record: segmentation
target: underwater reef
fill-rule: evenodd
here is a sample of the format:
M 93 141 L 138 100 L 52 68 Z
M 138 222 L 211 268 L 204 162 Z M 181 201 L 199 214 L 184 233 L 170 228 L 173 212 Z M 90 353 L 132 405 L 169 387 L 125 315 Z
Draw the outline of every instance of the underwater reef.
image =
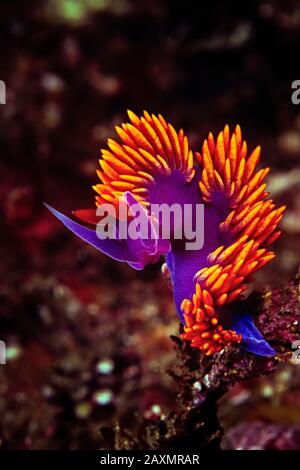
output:
M 185 344 L 177 337 L 173 337 L 177 352 L 177 363 L 169 371 L 178 388 L 176 411 L 168 416 L 152 416 L 152 424 L 137 417 L 134 431 L 129 433 L 119 425 L 110 429 L 102 429 L 103 436 L 111 449 L 146 449 L 150 447 L 156 449 L 188 448 L 193 449 L 228 449 L 293 450 L 300 448 L 299 366 L 292 361 L 291 343 L 300 337 L 300 274 L 284 288 L 261 293 L 255 292 L 247 301 L 247 306 L 254 316 L 256 323 L 272 345 L 276 345 L 278 352 L 274 358 L 266 358 L 241 351 L 236 345 L 216 357 L 207 357 Z
M 299 448 L 298 434 L 299 402 L 299 368 L 292 360 L 291 343 L 300 337 L 300 314 L 299 299 L 300 279 L 299 275 L 285 287 L 261 293 L 255 292 L 245 302 L 255 321 L 270 344 L 277 351 L 275 357 L 263 357 L 244 351 L 236 344 L 220 353 L 209 357 L 177 336 L 170 336 L 177 356 L 172 351 L 171 342 L 167 334 L 173 310 L 163 298 L 160 283 L 147 293 L 133 278 L 128 278 L 128 285 L 144 307 L 132 309 L 130 318 L 123 315 L 130 304 L 130 295 L 120 303 L 119 290 L 112 298 L 107 288 L 103 288 L 97 304 L 90 302 L 84 307 L 88 293 L 79 286 L 71 286 L 78 291 L 75 298 L 70 289 L 49 278 L 37 277 L 27 281 L 21 290 L 12 283 L 5 300 L 1 323 L 9 344 L 9 359 L 7 365 L 1 368 L 0 408 L 2 416 L 1 427 L 2 448 L 42 449 L 47 448 L 156 449 L 192 448 L 196 449 L 239 448 L 285 449 Z M 115 335 L 115 326 L 110 320 L 112 305 L 117 313 L 119 335 Z M 161 303 L 157 312 L 151 302 L 152 295 L 157 295 Z M 155 358 L 153 346 L 163 355 L 163 363 Z M 10 334 L 18 322 L 18 338 Z M 136 411 L 136 401 L 144 412 Z M 273 437 L 268 440 L 263 428 Z M 167 404 L 172 396 L 172 410 Z M 132 332 L 138 325 L 139 333 Z M 26 324 L 21 321 L 26 315 Z
M 227 4 L 222 0 L 201 5 L 201 15 L 184 1 L 173 9 L 172 2 L 150 1 L 31 0 L 0 3 L 0 79 L 6 83 L 6 105 L 0 105 L 0 204 L 1 226 L 0 263 L 0 340 L 6 342 L 6 364 L 0 364 L 0 449 L 248 449 L 299 449 L 299 365 L 293 363 L 292 343 L 299 340 L 299 270 L 300 202 L 300 106 L 291 104 L 291 81 L 300 78 L 298 57 L 300 40 L 299 2 L 292 0 L 282 5 L 274 0 Z M 220 306 L 240 315 L 245 313 L 276 355 L 262 356 L 245 351 L 242 341 L 210 356 L 191 346 L 191 340 L 184 340 L 183 313 L 179 299 L 176 310 L 170 273 L 157 262 L 137 271 L 111 259 L 69 232 L 42 205 L 43 200 L 70 217 L 74 208 L 95 208 L 90 186 L 101 183 L 95 174 L 99 148 L 110 150 L 106 143 L 122 121 L 127 107 L 138 113 L 145 108 L 168 117 L 175 129 L 185 129 L 190 148 L 202 154 L 202 145 L 210 129 L 216 139 L 227 121 L 232 135 L 238 122 L 249 145 L 247 156 L 261 143 L 262 147 L 261 165 L 272 169 L 267 177 L 268 189 L 276 207 L 287 206 L 281 225 L 282 234 L 271 247 L 276 256 L 253 276 L 253 291 L 247 299 Z M 191 274 L 186 299 L 192 300 L 196 288 Z M 198 262 L 194 274 L 203 267 Z M 199 167 L 195 151 L 194 165 Z

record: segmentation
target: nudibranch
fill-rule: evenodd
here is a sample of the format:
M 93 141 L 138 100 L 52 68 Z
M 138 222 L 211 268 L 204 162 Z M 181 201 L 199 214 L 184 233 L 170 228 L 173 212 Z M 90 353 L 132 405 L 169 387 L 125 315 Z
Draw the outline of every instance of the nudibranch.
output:
M 82 239 L 114 259 L 125 262 L 135 269 L 142 269 L 146 264 L 158 262 L 161 256 L 165 256 L 164 270 L 168 270 L 172 283 L 175 305 L 183 325 L 182 338 L 209 356 L 235 343 L 239 343 L 247 351 L 265 356 L 273 356 L 275 352 L 257 329 L 252 318 L 247 312 L 233 313 L 227 305 L 243 296 L 243 292 L 248 288 L 252 274 L 274 258 L 275 254 L 267 248 L 281 234 L 277 228 L 286 207 L 276 208 L 272 200 L 268 199 L 265 180 L 270 168 L 257 169 L 260 156 L 260 147 L 256 147 L 249 155 L 239 124 L 231 134 L 227 124 L 216 138 L 210 132 L 202 147 L 201 152 L 192 152 L 187 138 L 182 129 L 177 132 L 161 115 L 155 116 L 146 112 L 140 117 L 129 111 L 129 122 L 115 127 L 120 141 L 108 139 L 108 148 L 103 150 L 97 173 L 101 182 L 93 187 L 96 193 L 96 206 L 92 209 L 80 210 L 73 212 L 84 224 L 78 222 L 47 206 L 56 217 L 70 230 Z M 164 240 L 156 230 L 156 235 L 148 240 L 141 237 L 136 239 L 99 239 L 94 225 L 99 221 L 95 208 L 108 203 L 116 207 L 122 198 L 129 211 L 132 204 L 138 204 L 152 229 L 151 204 L 204 204 L 204 244 L 201 249 L 185 250 L 185 244 L 171 237 Z

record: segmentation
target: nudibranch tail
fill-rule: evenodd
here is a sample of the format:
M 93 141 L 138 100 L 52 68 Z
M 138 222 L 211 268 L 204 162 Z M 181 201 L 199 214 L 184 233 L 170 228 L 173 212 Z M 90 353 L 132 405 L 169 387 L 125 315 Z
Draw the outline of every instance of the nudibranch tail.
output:
M 204 142 L 201 154 L 195 154 L 202 170 L 199 186 L 204 202 L 215 207 L 228 216 L 219 224 L 220 236 L 225 242 L 208 255 L 206 266 L 195 274 L 196 287 L 193 299 L 185 299 L 181 305 L 185 322 L 183 338 L 191 341 L 191 345 L 202 350 L 205 354 L 210 355 L 219 351 L 229 344 L 242 342 L 242 335 L 232 330 L 226 330 L 219 324 L 219 313 L 220 307 L 231 302 L 241 295 L 248 287 L 252 274 L 274 258 L 275 253 L 266 249 L 280 235 L 280 231 L 276 230 L 286 206 L 276 209 L 272 201 L 267 199 L 266 185 L 263 181 L 269 172 L 269 168 L 255 171 L 260 155 L 260 147 L 257 147 L 247 158 L 247 144 L 242 139 L 241 129 L 238 125 L 231 137 L 229 127 L 225 126 L 224 130 L 219 134 L 216 141 L 211 133 Z

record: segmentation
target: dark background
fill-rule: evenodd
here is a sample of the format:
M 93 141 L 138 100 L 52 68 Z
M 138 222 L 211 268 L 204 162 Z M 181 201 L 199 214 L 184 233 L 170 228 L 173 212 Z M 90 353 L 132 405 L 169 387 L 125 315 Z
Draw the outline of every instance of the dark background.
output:
M 256 276 L 256 287 L 261 288 L 283 285 L 297 270 L 299 263 L 300 202 L 300 107 L 291 103 L 291 83 L 300 78 L 300 4 L 295 1 L 204 2 L 144 0 L 50 0 L 0 2 L 0 79 L 6 81 L 7 103 L 0 106 L 0 179 L 1 240 L 0 251 L 0 337 L 8 347 L 8 363 L 0 368 L 0 448 L 105 448 L 98 429 L 120 422 L 130 429 L 134 412 L 154 422 L 160 414 L 167 415 L 174 407 L 176 392 L 173 381 L 166 371 L 176 361 L 169 335 L 179 332 L 170 290 L 157 265 L 138 272 L 108 259 L 69 234 L 43 207 L 43 200 L 64 212 L 94 206 L 92 186 L 96 181 L 99 153 L 108 137 L 115 137 L 114 125 L 126 120 L 126 109 L 160 113 L 177 128 L 184 127 L 194 151 L 198 149 L 209 131 L 217 132 L 226 124 L 240 124 L 250 149 L 262 144 L 262 165 L 272 167 L 269 182 L 272 198 L 288 206 L 282 225 L 284 234 L 275 246 L 277 258 Z

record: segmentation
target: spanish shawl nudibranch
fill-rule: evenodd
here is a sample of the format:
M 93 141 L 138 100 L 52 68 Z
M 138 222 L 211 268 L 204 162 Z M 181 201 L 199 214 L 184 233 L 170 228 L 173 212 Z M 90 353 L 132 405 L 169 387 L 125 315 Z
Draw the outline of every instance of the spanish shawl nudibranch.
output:
M 188 251 L 178 241 L 162 239 L 159 235 L 150 240 L 99 239 L 95 229 L 76 222 L 48 206 L 51 211 L 65 226 L 82 239 L 114 259 L 126 262 L 136 269 L 142 269 L 146 264 L 157 262 L 162 255 L 166 255 L 166 266 L 170 274 L 174 293 L 174 301 L 184 329 L 182 337 L 207 355 L 211 355 L 234 343 L 240 343 L 247 351 L 266 356 L 275 355 L 274 351 L 256 328 L 251 316 L 244 311 L 234 315 L 226 305 L 240 297 L 247 288 L 252 274 L 274 258 L 275 254 L 267 248 L 280 234 L 277 228 L 286 207 L 276 208 L 272 200 L 267 200 L 266 185 L 263 181 L 269 172 L 269 168 L 256 170 L 260 155 L 260 146 L 247 155 L 247 144 L 243 140 L 239 124 L 231 135 L 227 124 L 215 139 L 211 132 L 203 144 L 201 153 L 196 152 L 194 156 L 183 130 L 177 131 L 160 116 L 150 115 L 146 112 L 140 117 L 129 111 L 130 122 L 116 127 L 121 143 L 108 139 L 108 149 L 102 150 L 101 169 L 97 170 L 101 183 L 94 186 L 96 193 L 96 207 L 108 202 L 117 207 L 119 198 L 123 198 L 130 210 L 131 204 L 138 203 L 151 224 L 150 205 L 154 203 L 204 204 L 204 245 L 201 249 Z M 96 224 L 99 220 L 94 209 L 74 211 L 76 217 L 90 224 Z

